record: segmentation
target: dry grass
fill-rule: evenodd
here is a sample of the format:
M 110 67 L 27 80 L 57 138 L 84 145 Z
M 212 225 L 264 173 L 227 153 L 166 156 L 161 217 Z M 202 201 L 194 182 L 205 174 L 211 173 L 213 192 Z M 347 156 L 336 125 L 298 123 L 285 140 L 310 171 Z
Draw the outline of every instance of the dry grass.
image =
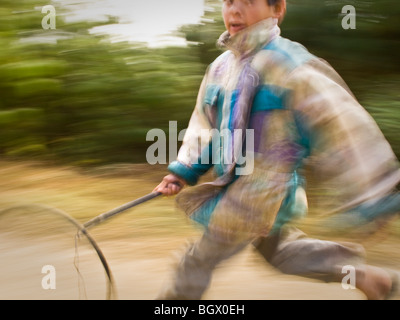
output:
M 13 162 L 1 161 L 0 166 L 0 209 L 23 204 L 40 204 L 61 209 L 82 223 L 98 215 L 151 192 L 166 173 L 166 168 L 144 164 L 136 165 L 122 165 L 83 170 L 71 167 L 54 166 L 36 162 Z M 175 207 L 173 198 L 159 197 L 114 217 L 90 230 L 109 261 L 117 279 L 117 285 L 122 299 L 152 299 L 156 294 L 163 280 L 168 276 L 173 253 L 182 248 L 186 240 L 197 236 L 201 231 L 191 223 Z M 259 261 L 259 257 L 247 251 L 216 273 L 213 289 L 209 293 L 208 298 L 218 298 L 273 299 L 277 298 L 288 299 L 321 299 L 363 298 L 357 293 L 344 293 L 340 286 L 309 282 L 290 276 L 283 276 Z M 398 221 L 389 226 L 388 230 L 379 234 L 379 238 L 370 238 L 366 246 L 370 262 L 376 265 L 384 265 L 396 268 L 400 262 L 400 249 L 398 233 Z M 312 215 L 299 224 L 302 229 L 313 236 L 342 240 L 355 240 L 354 233 L 342 234 L 322 232 L 318 218 Z M 290 286 L 290 292 L 281 288 Z M 248 291 L 243 291 L 243 287 L 248 287 Z

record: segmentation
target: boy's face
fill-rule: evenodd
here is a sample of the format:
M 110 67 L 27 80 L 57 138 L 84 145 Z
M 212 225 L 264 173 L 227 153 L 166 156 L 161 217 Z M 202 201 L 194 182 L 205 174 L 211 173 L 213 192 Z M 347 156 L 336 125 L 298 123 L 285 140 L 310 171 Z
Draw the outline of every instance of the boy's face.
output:
M 275 6 L 270 6 L 267 4 L 267 0 L 223 0 L 223 4 L 222 13 L 226 29 L 229 33 L 232 36 L 243 29 L 252 25 L 260 21 L 268 18 L 273 17 L 280 18 L 277 15 L 277 11 Z

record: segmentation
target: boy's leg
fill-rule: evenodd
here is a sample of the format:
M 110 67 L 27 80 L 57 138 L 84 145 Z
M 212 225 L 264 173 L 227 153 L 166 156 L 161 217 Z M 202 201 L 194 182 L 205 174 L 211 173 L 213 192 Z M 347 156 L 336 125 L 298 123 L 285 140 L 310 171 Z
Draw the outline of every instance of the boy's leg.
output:
M 255 247 L 270 264 L 282 272 L 288 274 L 302 276 L 329 282 L 341 282 L 345 274 L 342 273 L 343 266 L 348 265 L 354 266 L 356 273 L 356 287 L 362 291 L 366 295 L 368 299 L 383 299 L 389 294 L 392 284 L 391 278 L 387 272 L 379 268 L 368 266 L 364 264 L 364 250 L 362 246 L 350 243 L 341 244 L 334 242 L 308 238 L 304 233 L 295 228 L 285 228 L 284 230 L 269 237 L 261 239 L 255 243 Z
M 237 244 L 222 243 L 214 239 L 205 233 L 200 239 L 189 247 L 179 263 L 176 267 L 171 281 L 163 288 L 161 293 L 157 299 L 162 300 L 200 300 L 203 294 L 210 284 L 212 273 L 217 265 L 221 262 L 233 256 L 247 246 L 248 242 Z
M 353 244 L 341 244 L 334 242 L 308 238 L 305 233 L 294 227 L 285 227 L 280 232 L 268 237 L 261 239 L 255 243 L 255 247 L 270 264 L 278 269 L 283 273 L 303 276 L 328 281 L 332 281 L 333 276 L 337 274 L 338 266 L 349 265 L 358 265 L 362 263 L 364 254 L 364 249 L 360 246 Z

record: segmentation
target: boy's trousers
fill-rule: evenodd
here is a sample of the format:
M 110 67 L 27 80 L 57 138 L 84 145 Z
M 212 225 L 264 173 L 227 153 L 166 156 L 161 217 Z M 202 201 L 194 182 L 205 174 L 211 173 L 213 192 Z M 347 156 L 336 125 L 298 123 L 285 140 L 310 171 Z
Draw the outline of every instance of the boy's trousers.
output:
M 253 242 L 249 241 L 238 244 L 223 243 L 214 239 L 206 233 L 196 242 L 190 246 L 177 266 L 171 283 L 166 286 L 158 299 L 200 299 L 210 284 L 212 273 L 218 264 L 238 253 L 248 245 L 252 244 L 268 263 L 283 273 L 301 276 L 331 282 L 341 281 L 344 276 L 341 269 L 346 265 L 351 265 L 357 268 L 362 268 L 365 258 L 365 251 L 362 246 L 352 243 L 339 243 L 330 241 L 313 239 L 308 237 L 295 227 L 285 226 L 278 231 L 269 236 Z M 364 203 L 353 209 L 348 211 L 336 217 L 351 229 L 352 222 L 367 223 L 378 219 L 390 221 L 390 219 L 397 216 L 400 211 L 400 194 L 397 190 L 377 200 Z
M 163 300 L 200 300 L 211 282 L 212 273 L 218 264 L 243 250 L 247 245 L 252 244 L 265 260 L 283 273 L 302 276 L 327 281 L 339 281 L 344 276 L 341 272 L 343 266 L 348 265 L 358 266 L 364 261 L 364 250 L 361 246 L 353 244 L 340 244 L 336 242 L 312 239 L 296 228 L 284 228 L 280 232 L 265 238 L 260 239 L 255 242 L 245 242 L 238 244 L 223 243 L 213 239 L 206 233 L 196 242 L 189 247 L 174 271 L 173 280 L 164 287 L 158 299 Z

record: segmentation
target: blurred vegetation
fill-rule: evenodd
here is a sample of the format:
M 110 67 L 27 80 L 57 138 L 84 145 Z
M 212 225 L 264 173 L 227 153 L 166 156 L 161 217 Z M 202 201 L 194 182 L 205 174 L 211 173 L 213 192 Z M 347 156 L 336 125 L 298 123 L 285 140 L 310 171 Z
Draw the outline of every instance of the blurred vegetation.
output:
M 76 165 L 97 165 L 124 162 L 145 162 L 146 149 L 154 142 L 145 140 L 149 129 L 159 128 L 168 133 L 169 121 L 178 121 L 178 131 L 186 128 L 206 66 L 221 52 L 215 46 L 215 42 L 224 29 L 218 0 L 206 0 L 207 7 L 201 24 L 182 26 L 176 33 L 190 41 L 187 47 L 150 48 L 141 43 L 112 42 L 104 35 L 92 35 L 89 30 L 95 26 L 116 23 L 117 19 L 111 16 L 107 22 L 86 21 L 67 23 L 68 11 L 60 5 L 55 5 L 57 12 L 57 29 L 45 31 L 40 24 L 44 16 L 36 0 L 0 0 L 0 127 L 0 154 L 3 158 L 18 159 L 44 159 Z M 282 35 L 305 45 L 309 50 L 330 62 L 344 78 L 360 101 L 376 119 L 398 156 L 400 156 L 400 137 L 397 133 L 400 118 L 399 67 L 397 55 L 400 48 L 400 3 L 393 0 L 337 0 L 333 1 L 309 0 L 288 0 L 288 15 L 282 26 Z M 341 10 L 345 4 L 353 4 L 357 11 L 357 30 L 344 30 L 341 26 Z

